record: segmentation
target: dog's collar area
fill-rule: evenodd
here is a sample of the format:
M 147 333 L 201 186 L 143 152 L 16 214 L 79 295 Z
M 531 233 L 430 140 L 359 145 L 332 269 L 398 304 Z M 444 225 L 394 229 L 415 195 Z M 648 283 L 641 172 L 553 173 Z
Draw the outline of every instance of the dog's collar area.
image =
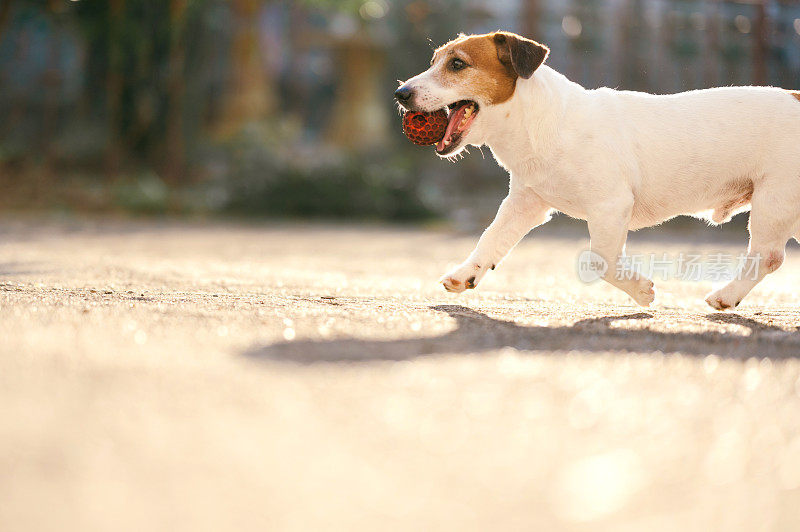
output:
M 447 155 L 453 152 L 458 148 L 462 138 L 471 125 L 479 111 L 479 107 L 476 102 L 469 100 L 461 100 L 447 106 L 448 118 L 448 124 L 444 136 L 436 145 L 436 150 L 439 155 Z

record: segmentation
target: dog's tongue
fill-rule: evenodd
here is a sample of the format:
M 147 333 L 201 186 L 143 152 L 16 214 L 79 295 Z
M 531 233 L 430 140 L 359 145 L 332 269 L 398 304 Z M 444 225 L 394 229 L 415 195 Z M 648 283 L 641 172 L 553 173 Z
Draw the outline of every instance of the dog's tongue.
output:
M 446 141 L 450 141 L 453 135 L 464 116 L 466 109 L 470 104 L 469 102 L 463 104 L 456 109 L 451 111 L 449 117 L 449 121 L 444 135 L 441 140 L 437 144 L 437 150 L 441 152 L 444 150 Z

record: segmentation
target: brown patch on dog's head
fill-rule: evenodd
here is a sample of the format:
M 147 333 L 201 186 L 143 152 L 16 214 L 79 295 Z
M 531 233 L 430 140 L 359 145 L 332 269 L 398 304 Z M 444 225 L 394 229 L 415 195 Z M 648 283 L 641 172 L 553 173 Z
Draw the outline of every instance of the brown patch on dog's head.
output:
M 529 79 L 550 53 L 546 46 L 509 32 L 496 32 L 491 34 L 462 36 L 437 49 L 432 60 L 432 65 L 441 62 L 438 75 L 440 83 L 445 86 L 456 88 L 463 88 L 463 92 L 478 97 L 491 104 L 501 103 L 512 97 L 518 78 Z
M 800 91 L 788 91 L 791 95 L 795 97 L 799 102 L 800 100 Z

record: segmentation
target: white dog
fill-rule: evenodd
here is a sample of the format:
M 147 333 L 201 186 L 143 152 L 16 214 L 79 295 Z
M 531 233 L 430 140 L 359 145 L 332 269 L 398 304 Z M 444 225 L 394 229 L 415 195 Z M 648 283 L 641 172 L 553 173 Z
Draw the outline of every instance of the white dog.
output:
M 445 136 L 435 148 L 442 157 L 456 156 L 466 145 L 488 145 L 499 164 L 510 172 L 509 193 L 468 259 L 440 280 L 448 291 L 459 292 L 473 287 L 533 228 L 546 222 L 554 209 L 588 222 L 592 250 L 609 265 L 602 278 L 629 294 L 640 305 L 649 306 L 655 295 L 652 281 L 628 269 L 621 263 L 628 231 L 660 223 L 681 214 L 707 216 L 715 224 L 724 223 L 737 213 L 751 208 L 748 258 L 757 263 L 757 275 L 737 276 L 730 283 L 706 297 L 708 304 L 719 310 L 735 307 L 765 275 L 775 271 L 782 263 L 787 240 L 800 236 L 800 93 L 765 87 L 736 87 L 707 89 L 672 95 L 657 95 L 608 89 L 587 90 L 543 64 L 550 49 L 513 33 L 500 32 L 460 37 L 435 50 L 430 69 L 404 82 L 394 95 L 404 108 L 428 112 L 449 107 L 449 121 Z

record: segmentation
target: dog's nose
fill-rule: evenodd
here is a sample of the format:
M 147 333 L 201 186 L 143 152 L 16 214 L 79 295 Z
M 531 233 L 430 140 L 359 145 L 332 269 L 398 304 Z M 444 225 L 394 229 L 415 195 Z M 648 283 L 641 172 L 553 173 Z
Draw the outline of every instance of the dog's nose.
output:
M 404 85 L 396 90 L 394 94 L 398 102 L 402 104 L 406 104 L 410 101 L 414 94 L 412 89 Z

